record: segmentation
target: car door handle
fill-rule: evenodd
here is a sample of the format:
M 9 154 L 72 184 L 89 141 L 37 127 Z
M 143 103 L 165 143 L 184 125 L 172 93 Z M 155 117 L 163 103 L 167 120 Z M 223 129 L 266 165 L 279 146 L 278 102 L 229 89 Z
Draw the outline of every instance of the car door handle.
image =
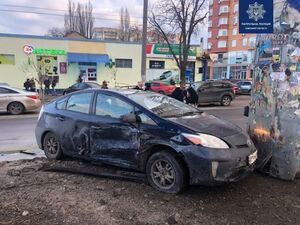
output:
M 99 126 L 98 126 L 91 126 L 92 130 L 93 129 L 99 130 L 103 128 Z
M 56 115 L 56 117 L 54 117 L 58 120 L 63 121 L 66 119 L 62 116 Z

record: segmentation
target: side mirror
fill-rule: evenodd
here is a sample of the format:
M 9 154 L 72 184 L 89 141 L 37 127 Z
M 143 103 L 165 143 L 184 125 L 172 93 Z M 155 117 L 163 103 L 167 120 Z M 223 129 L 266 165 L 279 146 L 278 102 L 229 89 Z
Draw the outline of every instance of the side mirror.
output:
M 134 113 L 127 113 L 129 114 L 122 115 L 121 118 L 120 118 L 122 122 L 131 123 L 139 123 L 140 121 L 140 117 L 138 116 Z
M 245 117 L 249 117 L 249 113 L 250 109 L 249 106 L 245 106 L 244 109 L 244 115 Z

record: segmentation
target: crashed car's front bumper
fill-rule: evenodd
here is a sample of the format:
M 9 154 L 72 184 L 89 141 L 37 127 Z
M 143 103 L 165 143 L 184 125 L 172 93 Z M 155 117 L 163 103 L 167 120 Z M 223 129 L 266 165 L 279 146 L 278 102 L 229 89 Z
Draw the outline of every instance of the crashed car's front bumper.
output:
M 199 146 L 190 146 L 183 150 L 182 152 L 185 161 L 189 169 L 190 184 L 195 185 L 218 185 L 223 183 L 234 182 L 239 180 L 247 176 L 253 171 L 255 166 L 255 162 L 253 162 L 253 157 L 258 153 L 254 147 L 241 148 L 219 149 L 212 149 Z

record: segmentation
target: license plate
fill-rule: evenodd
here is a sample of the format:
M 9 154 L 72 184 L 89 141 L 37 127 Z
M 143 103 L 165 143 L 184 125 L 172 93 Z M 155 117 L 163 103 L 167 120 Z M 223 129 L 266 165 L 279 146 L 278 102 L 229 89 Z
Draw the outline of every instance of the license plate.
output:
M 257 160 L 257 151 L 254 152 L 254 153 L 248 156 L 248 160 L 250 166 L 251 165 Z

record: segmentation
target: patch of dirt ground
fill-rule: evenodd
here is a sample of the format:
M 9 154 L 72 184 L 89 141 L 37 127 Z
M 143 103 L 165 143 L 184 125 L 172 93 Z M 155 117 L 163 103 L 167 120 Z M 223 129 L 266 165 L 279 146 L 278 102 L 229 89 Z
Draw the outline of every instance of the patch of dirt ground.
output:
M 61 172 L 47 172 L 41 169 L 50 163 L 47 159 L 34 159 L 0 163 L 0 225 L 27 225 L 96 224 L 120 224 L 128 225 L 159 224 L 189 224 L 194 225 L 203 224 L 207 225 L 214 224 L 273 224 L 299 224 L 300 218 L 300 179 L 291 182 L 287 182 L 271 178 L 261 174 L 255 173 L 241 182 L 220 187 L 191 187 L 181 195 L 171 195 L 157 192 L 145 183 L 120 179 Z M 81 165 L 82 162 L 73 161 L 71 166 Z M 59 161 L 60 166 L 71 162 Z

